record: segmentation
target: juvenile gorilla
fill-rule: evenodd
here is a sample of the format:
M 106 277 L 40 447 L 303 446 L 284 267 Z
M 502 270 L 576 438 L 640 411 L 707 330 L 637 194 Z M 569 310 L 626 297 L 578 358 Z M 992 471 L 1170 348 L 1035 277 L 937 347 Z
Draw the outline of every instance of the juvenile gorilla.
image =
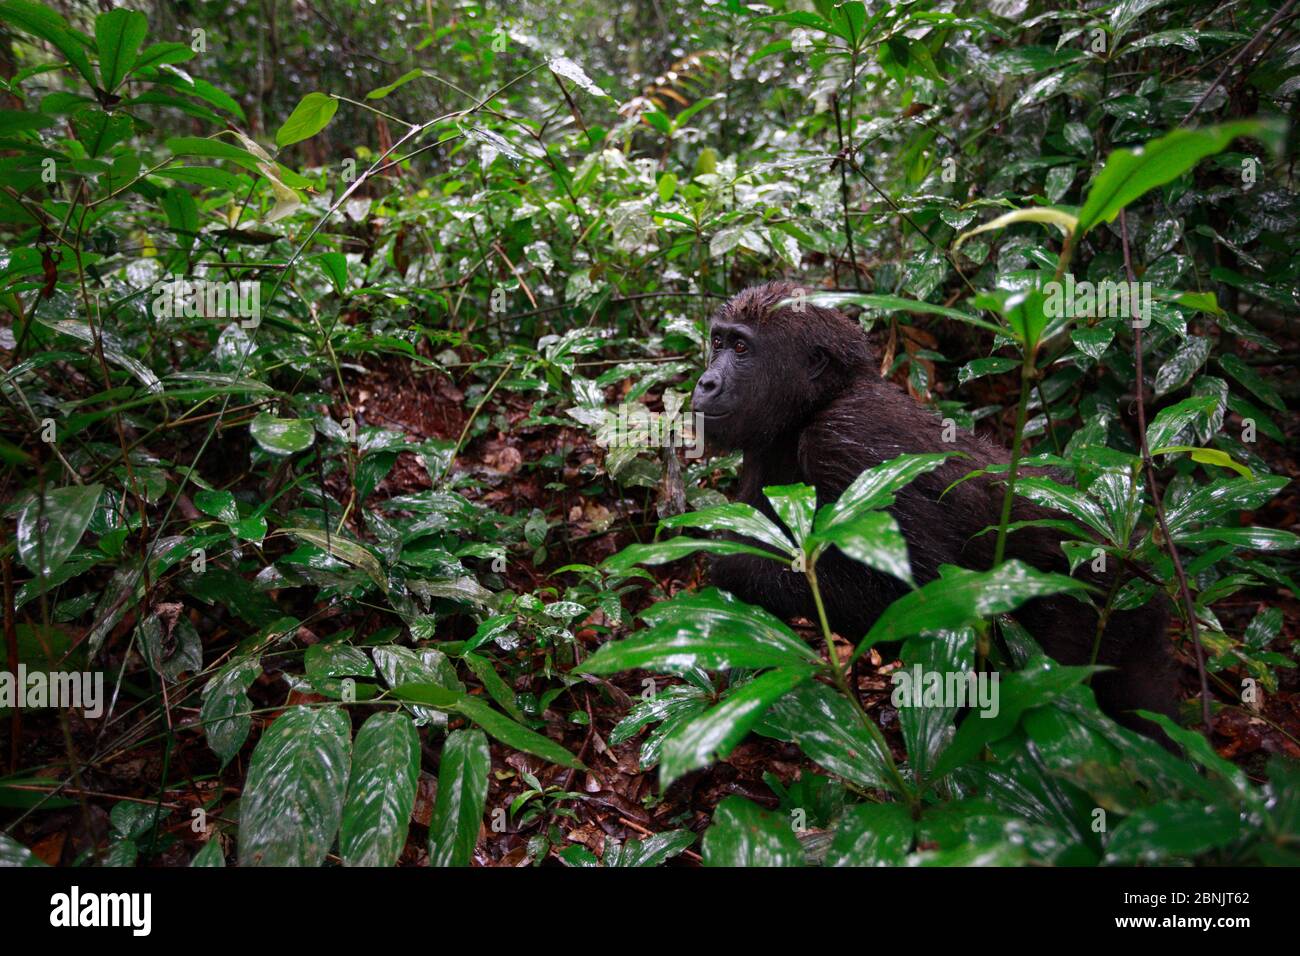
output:
M 777 304 L 799 292 L 791 282 L 775 282 L 745 290 L 725 304 L 711 320 L 712 359 L 694 392 L 693 408 L 704 416 L 704 437 L 710 447 L 743 450 L 739 499 L 778 519 L 762 491 L 765 486 L 802 483 L 815 486 L 818 506 L 834 501 L 863 470 L 908 452 L 965 452 L 903 488 L 891 510 L 907 540 L 913 575 L 920 585 L 935 578 L 942 563 L 983 570 L 992 564 L 995 534 L 978 533 L 999 523 L 1004 486 L 990 479 L 973 479 L 944 490 L 970 471 L 1010 460 L 1008 452 L 969 432 L 959 431 L 955 442 L 943 442 L 938 418 L 878 374 L 876 360 L 859 325 L 838 312 L 804 302 L 802 311 Z M 1123 724 L 1162 739 L 1158 729 L 1130 713 L 1140 708 L 1175 716 L 1177 677 L 1166 634 L 1167 610 L 1162 597 L 1148 607 L 1113 614 L 1103 635 L 1098 662 L 1118 668 L 1095 676 L 1093 684 L 1101 708 Z M 861 638 L 887 606 L 906 591 L 906 584 L 831 549 L 818 562 L 818 581 L 831 628 L 854 641 Z M 817 618 L 806 578 L 773 561 L 739 554 L 714 560 L 713 583 L 780 616 Z M 1072 597 L 1064 595 L 1031 600 L 1014 615 L 1054 659 L 1072 665 L 1089 663 L 1096 632 L 1097 613 Z M 1009 534 L 1006 554 L 1047 571 L 1069 572 L 1055 531 L 1033 528 Z M 1061 516 L 1019 500 L 1012 520 Z M 1110 587 L 1110 575 L 1079 574 L 1102 588 Z

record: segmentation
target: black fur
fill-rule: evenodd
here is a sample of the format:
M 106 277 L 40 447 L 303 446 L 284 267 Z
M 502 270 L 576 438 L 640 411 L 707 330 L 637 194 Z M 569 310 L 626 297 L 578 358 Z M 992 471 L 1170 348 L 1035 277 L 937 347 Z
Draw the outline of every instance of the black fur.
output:
M 790 282 L 775 282 L 743 291 L 718 310 L 711 323 L 712 356 L 694 394 L 694 409 L 705 414 L 704 435 L 708 446 L 744 450 L 739 498 L 777 519 L 761 489 L 766 486 L 801 482 L 815 487 L 819 506 L 835 500 L 862 471 L 904 453 L 959 451 L 969 457 L 955 458 L 904 488 L 891 510 L 907 540 L 913 575 L 920 584 L 934 579 L 941 563 L 983 570 L 991 566 L 996 535 L 978 533 L 1000 521 L 1003 485 L 987 479 L 970 479 L 939 495 L 969 471 L 1009 460 L 1008 451 L 962 429 L 954 442 L 942 442 L 939 418 L 879 375 L 875 358 L 859 325 L 836 311 L 804 303 L 803 312 L 776 304 L 800 291 Z M 1102 639 L 1098 662 L 1118 669 L 1098 675 L 1092 683 L 1102 709 L 1121 722 L 1165 741 L 1158 729 L 1130 713 L 1139 708 L 1175 716 L 1177 680 L 1166 632 L 1169 612 L 1162 596 L 1145 608 L 1113 614 Z M 860 639 L 883 610 L 906 590 L 906 584 L 831 550 L 818 562 L 817 573 L 831 628 L 852 640 Z M 720 587 L 784 617 L 817 618 L 806 579 L 775 562 L 749 556 L 727 556 L 714 560 L 711 579 Z M 1098 621 L 1094 610 L 1069 596 L 1030 601 L 1015 615 L 1052 657 L 1065 664 L 1086 664 L 1090 660 Z M 1008 535 L 1007 555 L 1046 570 L 1068 572 L 1057 531 L 1028 528 Z M 1061 516 L 1019 499 L 1012 520 Z M 1080 568 L 1079 576 L 1107 589 L 1112 579 Z

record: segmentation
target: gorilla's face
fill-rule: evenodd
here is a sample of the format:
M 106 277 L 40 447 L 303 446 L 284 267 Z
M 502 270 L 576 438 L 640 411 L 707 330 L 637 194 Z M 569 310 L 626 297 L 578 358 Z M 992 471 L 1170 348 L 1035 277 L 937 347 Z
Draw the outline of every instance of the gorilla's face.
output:
M 710 361 L 693 392 L 693 411 L 703 414 L 705 446 L 717 449 L 759 449 L 772 441 L 807 411 L 808 397 L 814 390 L 814 381 L 825 367 L 828 358 L 820 351 L 780 333 L 782 327 L 773 323 L 752 323 L 718 315 L 710 325 Z
M 742 424 L 743 398 L 754 390 L 753 380 L 755 364 L 754 333 L 748 326 L 715 321 L 710 327 L 710 345 L 708 366 L 696 385 L 692 401 L 694 411 L 703 415 L 706 441 L 721 448 L 736 447 Z

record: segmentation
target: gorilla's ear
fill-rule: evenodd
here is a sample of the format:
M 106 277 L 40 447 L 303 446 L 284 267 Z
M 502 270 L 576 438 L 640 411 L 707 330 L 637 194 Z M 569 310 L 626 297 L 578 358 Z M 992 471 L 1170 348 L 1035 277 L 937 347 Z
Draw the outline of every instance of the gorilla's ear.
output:
M 810 380 L 815 380 L 825 371 L 829 364 L 831 359 L 830 353 L 824 348 L 818 346 L 814 348 L 811 358 L 808 372 Z

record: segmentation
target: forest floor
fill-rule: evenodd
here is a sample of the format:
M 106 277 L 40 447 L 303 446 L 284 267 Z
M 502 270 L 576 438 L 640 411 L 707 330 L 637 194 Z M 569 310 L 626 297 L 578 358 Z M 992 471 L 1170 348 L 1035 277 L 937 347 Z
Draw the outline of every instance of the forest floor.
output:
M 786 785 L 812 766 L 795 746 L 752 735 L 716 766 L 687 775 L 661 796 L 656 771 L 639 768 L 642 734 L 619 746 L 608 743 L 609 733 L 641 691 L 643 675 L 632 673 L 573 685 L 559 700 L 590 717 L 585 726 L 564 720 L 553 708 L 545 713 L 547 733 L 581 757 L 589 771 L 566 770 L 493 742 L 488 808 L 506 808 L 526 789 L 525 771 L 549 788 L 582 793 L 584 798 L 556 802 L 551 813 L 521 828 L 510 822 L 503 833 L 486 826 L 475 855 L 478 865 L 525 865 L 533 861 L 535 839 L 544 829 L 562 841 L 581 844 L 599 855 L 605 844 L 680 827 L 703 832 L 718 801 L 733 793 L 774 808 L 779 799 L 763 778 L 769 773 Z M 240 794 L 251 745 L 221 773 L 199 726 L 197 708 L 179 706 L 168 713 L 174 736 L 144 733 L 144 719 L 116 721 L 110 735 L 73 714 L 68 721 L 76 753 L 97 755 L 78 766 L 79 782 L 26 818 L 15 835 L 47 863 L 71 863 L 105 840 L 113 800 L 154 803 L 163 774 L 191 783 L 165 792 L 162 803 L 172 810 L 151 863 L 184 866 L 200 845 L 190 825 L 193 808 L 218 805 L 218 822 Z M 602 454 L 578 429 L 517 427 L 532 411 L 526 398 L 506 394 L 493 404 L 512 426 L 468 442 L 455 466 L 481 479 L 465 494 L 504 513 L 527 514 L 534 508 L 566 518 L 571 545 L 554 548 L 541 568 L 525 560 L 510 561 L 506 575 L 521 593 L 550 584 L 549 572 L 571 562 L 596 565 L 633 540 L 624 521 L 607 533 L 591 533 L 614 512 L 649 531 L 655 520 L 632 499 L 599 499 L 583 493 L 577 470 Z M 458 438 L 466 420 L 463 394 L 449 378 L 396 365 L 349 377 L 350 402 L 363 421 L 402 431 L 411 439 Z M 1216 750 L 1259 780 L 1273 752 L 1300 759 L 1300 672 L 1281 667 L 1277 693 L 1266 694 L 1259 714 L 1228 705 L 1216 712 L 1212 741 Z M 45 712 L 24 715 L 19 767 L 44 767 L 26 792 L 39 801 L 51 781 L 67 775 L 66 745 L 59 719 Z M 1280 590 L 1252 589 L 1215 605 L 1223 625 L 1238 634 L 1264 605 L 1280 606 L 1285 620 L 1276 647 L 1294 648 L 1300 640 L 1300 601 Z M 904 756 L 896 711 L 890 703 L 889 662 L 874 652 L 859 676 L 859 692 L 900 759 Z M 436 768 L 426 750 L 412 825 L 401 863 L 422 864 L 427 857 L 427 830 L 436 791 Z M 264 728 L 285 705 L 320 699 L 294 690 L 286 697 L 283 676 L 269 663 L 249 694 L 265 711 L 255 721 Z M 404 453 L 376 493 L 374 500 L 431 488 L 427 471 L 412 454 Z M 1300 492 L 1295 483 L 1255 517 L 1258 524 L 1295 529 L 1300 523 Z M 665 593 L 705 584 L 701 562 L 681 562 L 652 570 Z M 1198 679 L 1193 657 L 1180 634 L 1174 635 L 1181 664 L 1186 722 L 1196 720 Z M 556 453 L 565 453 L 566 489 L 552 488 L 531 464 Z M 539 693 L 549 685 L 538 667 L 524 667 L 514 691 Z M 237 639 L 220 627 L 203 636 L 206 661 Z M 582 655 L 590 654 L 603 638 L 589 626 L 576 632 Z M 1270 444 L 1277 472 L 1299 474 L 1298 462 Z M 390 622 L 375 613 L 356 621 L 359 639 Z M 642 611 L 651 598 L 643 588 L 627 616 Z M 816 628 L 796 620 L 795 628 L 815 642 Z M 8 757 L 10 724 L 5 719 L 0 740 Z M 115 633 L 129 633 L 135 622 L 130 614 Z M 520 645 L 516 655 L 543 654 L 541 649 Z M 1288 438 L 1300 437 L 1296 421 L 1287 420 Z M 107 663 L 114 674 L 122 659 L 113 659 L 111 639 Z M 698 862 L 698 854 L 688 849 L 681 862 Z M 330 627 L 327 617 L 311 625 L 320 632 Z M 842 639 L 838 650 L 846 657 L 851 645 Z

